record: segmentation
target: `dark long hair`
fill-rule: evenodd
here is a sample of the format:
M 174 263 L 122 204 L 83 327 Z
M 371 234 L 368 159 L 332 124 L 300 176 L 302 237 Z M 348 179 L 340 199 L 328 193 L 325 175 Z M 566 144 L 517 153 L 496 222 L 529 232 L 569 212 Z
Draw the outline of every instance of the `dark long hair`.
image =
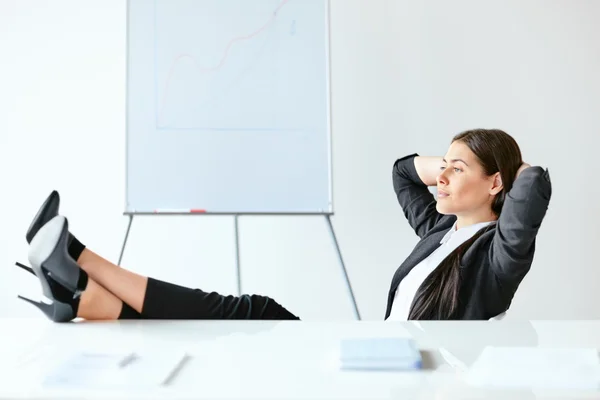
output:
M 446 319 L 455 319 L 459 311 L 460 288 L 462 282 L 460 268 L 462 256 L 481 235 L 491 227 L 487 226 L 481 229 L 468 240 L 463 243 L 447 256 L 440 264 L 424 281 L 413 302 L 409 315 L 409 319 L 433 319 L 437 320 Z M 522 157 L 520 149 L 515 140 L 504 131 L 495 129 L 476 129 L 463 132 L 455 136 L 452 141 L 460 141 L 468 146 L 477 157 L 485 172 L 489 176 L 499 172 L 502 180 L 503 188 L 501 192 L 496 195 L 492 204 L 492 210 L 498 218 L 501 212 L 505 197 L 512 187 L 517 172 L 522 163 Z

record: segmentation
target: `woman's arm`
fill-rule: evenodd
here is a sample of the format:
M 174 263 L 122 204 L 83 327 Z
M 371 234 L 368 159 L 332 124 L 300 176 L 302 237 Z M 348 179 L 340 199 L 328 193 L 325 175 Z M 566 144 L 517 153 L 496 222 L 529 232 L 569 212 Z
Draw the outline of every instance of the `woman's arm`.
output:
M 425 185 L 430 186 L 437 186 L 437 182 L 436 178 L 440 173 L 440 168 L 443 164 L 443 157 L 425 156 L 417 156 L 414 160 L 415 167 L 418 174 L 421 180 Z
M 517 173 L 517 177 L 511 189 L 506 195 L 504 203 L 497 225 L 490 252 L 490 263 L 497 277 L 503 282 L 513 284 L 519 284 L 529 270 L 534 256 L 536 237 L 547 210 L 552 192 L 551 183 L 548 171 L 538 166 L 530 166 L 524 163 Z
M 529 164 L 524 162 L 517 171 L 515 180 L 518 179 L 518 178 L 523 171 L 532 166 Z
M 428 231 L 439 221 L 442 215 L 437 212 L 435 199 L 432 193 L 427 189 L 428 184 L 435 184 L 435 179 L 441 165 L 442 157 L 422 157 L 417 154 L 413 154 L 396 160 L 393 166 L 393 185 L 399 203 L 410 225 L 419 237 L 423 238 Z M 437 172 L 433 171 L 437 168 Z

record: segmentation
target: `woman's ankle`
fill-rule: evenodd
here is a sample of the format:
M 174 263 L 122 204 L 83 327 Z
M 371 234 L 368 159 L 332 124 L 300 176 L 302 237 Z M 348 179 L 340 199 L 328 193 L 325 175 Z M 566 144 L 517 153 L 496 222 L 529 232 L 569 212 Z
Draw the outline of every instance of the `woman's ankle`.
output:
M 74 236 L 72 234 L 68 234 L 70 235 L 68 247 L 68 252 L 72 259 L 79 263 L 81 256 L 86 249 L 86 246 L 82 243 Z

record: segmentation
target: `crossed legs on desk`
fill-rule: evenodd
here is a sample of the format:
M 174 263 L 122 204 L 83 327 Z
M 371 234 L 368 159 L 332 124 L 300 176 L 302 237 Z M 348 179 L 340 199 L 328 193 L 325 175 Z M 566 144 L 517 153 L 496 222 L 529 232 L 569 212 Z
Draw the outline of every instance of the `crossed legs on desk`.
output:
M 23 299 L 38 306 L 49 317 L 57 322 L 64 322 L 79 317 L 90 320 L 125 319 L 283 319 L 295 320 L 299 319 L 271 298 L 259 295 L 225 296 L 215 292 L 206 292 L 177 285 L 140 275 L 116 265 L 85 246 L 68 231 L 68 222 L 65 217 L 58 215 L 58 205 L 54 206 L 53 213 L 44 212 L 46 201 L 34 220 L 35 232 L 28 231 L 28 240 L 31 244 L 29 258 L 33 266 L 29 271 L 39 278 L 45 295 L 53 300 L 53 309 L 47 305 Z M 40 215 L 46 215 L 44 224 L 37 221 Z
M 89 320 L 134 319 L 277 319 L 295 320 L 299 319 L 271 298 L 259 295 L 225 296 L 215 292 L 208 293 L 201 290 L 184 287 L 138 274 L 118 266 L 89 249 L 85 248 L 77 260 L 77 264 L 88 276 L 88 283 L 81 295 L 77 316 Z

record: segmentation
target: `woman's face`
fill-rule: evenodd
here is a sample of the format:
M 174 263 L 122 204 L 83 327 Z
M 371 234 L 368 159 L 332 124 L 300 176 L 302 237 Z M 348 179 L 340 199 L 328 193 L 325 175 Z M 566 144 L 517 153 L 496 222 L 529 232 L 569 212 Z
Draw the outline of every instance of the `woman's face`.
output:
M 460 141 L 455 141 L 450 146 L 440 167 L 440 173 L 437 178 L 437 189 L 438 193 L 437 210 L 443 214 L 466 215 L 473 212 L 479 212 L 486 208 L 490 209 L 494 196 L 501 191 L 501 181 L 498 173 L 491 176 L 487 176 L 477 156 L 471 151 L 467 145 Z

